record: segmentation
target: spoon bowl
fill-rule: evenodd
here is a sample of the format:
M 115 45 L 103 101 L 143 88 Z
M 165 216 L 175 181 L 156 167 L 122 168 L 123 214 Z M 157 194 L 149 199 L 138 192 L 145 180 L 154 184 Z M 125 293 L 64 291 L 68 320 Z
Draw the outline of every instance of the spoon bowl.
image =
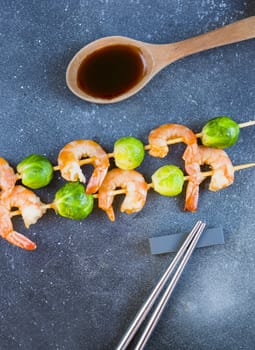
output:
M 70 62 L 67 69 L 66 76 L 67 85 L 72 92 L 79 97 L 87 101 L 99 103 L 109 103 L 118 102 L 129 97 L 133 95 L 143 88 L 148 82 L 156 73 L 155 64 L 155 58 L 152 51 L 150 50 L 150 46 L 155 46 L 149 44 L 126 37 L 120 36 L 112 36 L 101 38 L 92 42 L 84 47 L 79 51 L 76 54 Z M 77 78 L 79 69 L 84 59 L 96 51 L 97 51 L 106 47 L 116 46 L 114 45 L 124 45 L 138 50 L 142 59 L 144 63 L 145 71 L 143 76 L 135 86 L 130 89 L 124 94 L 111 98 L 102 98 L 93 96 L 87 93 L 83 90 L 79 86 Z
M 78 51 L 69 64 L 66 73 L 66 81 L 69 88 L 73 93 L 82 99 L 91 102 L 105 104 L 118 102 L 128 98 L 135 94 L 139 91 L 162 69 L 171 63 L 186 56 L 213 48 L 249 39 L 255 38 L 255 15 L 204 34 L 188 39 L 179 42 L 167 44 L 151 44 L 121 36 L 115 36 L 105 37 L 94 41 L 85 46 L 79 51 Z M 85 91 L 80 86 L 78 79 L 78 73 L 82 63 L 92 54 L 105 48 L 120 45 L 135 49 L 139 54 L 142 59 L 145 68 L 142 77 L 138 80 L 136 84 L 126 91 L 118 95 L 105 98 L 96 96 Z

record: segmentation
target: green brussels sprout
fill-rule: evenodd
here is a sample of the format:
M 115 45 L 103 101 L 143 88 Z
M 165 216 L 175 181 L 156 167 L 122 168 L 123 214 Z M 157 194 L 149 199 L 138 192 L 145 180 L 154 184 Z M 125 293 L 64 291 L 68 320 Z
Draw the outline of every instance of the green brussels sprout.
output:
M 181 169 L 176 166 L 172 165 L 167 165 L 160 167 L 152 176 L 152 182 L 154 190 L 160 194 L 166 196 L 175 196 L 181 193 L 182 191 L 184 180 L 184 175 Z
M 136 138 L 129 136 L 127 137 L 123 137 L 117 140 L 114 145 L 114 154 L 116 166 L 122 169 L 127 170 L 133 169 L 139 166 L 142 162 L 144 158 L 144 146 L 142 142 Z
M 238 125 L 235 121 L 230 118 L 226 116 L 221 116 L 212 119 L 208 121 L 202 130 L 202 136 L 201 138 L 203 145 L 211 147 L 220 148 L 225 148 L 229 147 L 233 145 L 237 142 L 240 130 Z
M 56 192 L 55 197 L 53 204 L 53 207 L 61 216 L 75 220 L 80 220 L 85 218 L 92 212 L 93 208 L 94 200 L 93 195 L 85 193 L 85 186 L 78 182 L 69 182 L 64 185 Z
M 31 154 L 25 158 L 17 165 L 17 169 L 18 173 L 21 177 L 22 184 L 28 187 L 33 189 L 37 189 L 48 185 L 51 181 L 53 177 L 53 169 L 52 165 L 47 158 L 41 155 L 35 154 Z

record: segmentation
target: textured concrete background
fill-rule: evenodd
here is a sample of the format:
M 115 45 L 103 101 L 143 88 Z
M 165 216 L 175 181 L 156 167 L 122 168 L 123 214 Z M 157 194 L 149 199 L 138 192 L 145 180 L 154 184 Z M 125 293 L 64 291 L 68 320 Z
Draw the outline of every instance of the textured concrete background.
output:
M 119 213 L 120 198 L 116 200 L 116 223 L 109 222 L 104 212 L 97 209 L 84 222 L 74 222 L 57 216 L 51 211 L 27 231 L 20 217 L 14 219 L 15 229 L 37 241 L 38 249 L 34 252 L 25 252 L 0 240 L 0 350 L 81 350 L 109 350 L 114 348 L 140 305 L 173 255 L 150 256 L 148 238 L 154 236 L 188 231 L 197 219 L 203 219 L 210 225 L 223 224 L 226 241 L 224 246 L 201 249 L 195 252 L 147 347 L 148 350 L 183 349 L 254 349 L 255 338 L 254 325 L 255 320 L 254 263 L 255 250 L 254 203 L 255 192 L 254 169 L 237 172 L 234 185 L 217 193 L 208 192 L 208 180 L 202 186 L 198 213 L 183 213 L 184 194 L 176 198 L 164 198 L 150 191 L 145 207 L 140 213 L 130 216 Z M 197 54 L 174 63 L 159 74 L 145 89 L 130 99 L 114 105 L 94 105 L 80 100 L 69 91 L 65 83 L 65 71 L 69 61 L 80 48 L 94 39 L 109 35 L 125 35 L 137 39 L 155 43 L 175 42 L 216 28 L 226 24 L 255 14 L 255 1 L 219 0 L 98 1 L 63 1 L 21 1 L 1 0 L 0 57 L 1 92 L 0 97 L 0 119 L 1 123 L 0 154 L 14 166 L 25 156 L 32 153 L 43 153 L 55 164 L 59 150 L 69 141 L 80 138 L 97 140 L 107 151 L 111 151 L 116 138 L 126 135 L 136 136 L 146 143 L 149 131 L 165 122 L 183 123 L 198 132 L 207 120 L 218 115 L 229 115 L 239 122 L 254 119 L 255 101 L 255 41 L 251 40 Z M 227 151 L 235 164 L 255 161 L 255 128 L 251 127 L 242 130 L 237 144 Z M 181 158 L 184 146 L 176 145 L 165 160 L 154 159 L 147 155 L 140 170 L 149 182 L 152 173 L 162 164 L 173 163 L 184 167 Z M 62 181 L 56 173 L 51 186 L 37 192 L 44 202 L 51 202 Z

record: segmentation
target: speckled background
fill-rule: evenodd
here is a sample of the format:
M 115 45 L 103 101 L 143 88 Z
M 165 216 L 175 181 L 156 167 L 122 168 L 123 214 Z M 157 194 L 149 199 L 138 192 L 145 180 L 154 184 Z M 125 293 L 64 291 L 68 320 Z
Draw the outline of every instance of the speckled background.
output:
M 254 263 L 255 250 L 254 201 L 255 194 L 254 169 L 237 172 L 234 185 L 217 193 L 208 192 L 208 180 L 202 185 L 198 212 L 194 214 L 183 212 L 184 194 L 174 198 L 166 198 L 150 191 L 145 207 L 141 212 L 130 216 L 119 213 L 120 198 L 116 199 L 116 223 L 109 222 L 104 212 L 96 208 L 91 216 L 82 222 L 74 222 L 57 216 L 51 210 L 27 231 L 20 217 L 13 219 L 15 228 L 37 242 L 39 248 L 34 252 L 26 252 L 0 240 L 0 350 L 106 350 L 114 349 L 135 314 L 173 255 L 150 256 L 148 238 L 154 236 L 188 231 L 198 218 L 204 220 L 211 226 L 218 223 L 224 226 L 226 245 L 196 250 L 147 346 L 147 350 L 230 349 L 254 349 L 255 339 L 254 324 L 255 320 Z M 107 151 L 112 151 L 115 140 L 124 135 L 136 136 L 146 143 L 149 131 L 165 122 L 183 123 L 198 132 L 208 119 L 220 115 L 229 115 L 239 122 L 254 119 L 255 103 L 255 41 L 251 40 L 190 56 L 173 64 L 157 75 L 150 84 L 134 97 L 114 105 L 95 105 L 80 100 L 69 91 L 65 83 L 65 71 L 69 61 L 80 48 L 94 39 L 109 35 L 123 35 L 154 43 L 175 42 L 255 14 L 255 1 L 218 0 L 97 1 L 74 0 L 70 1 L 23 1 L 1 0 L 0 55 L 0 75 L 1 79 L 0 110 L 1 123 L 0 154 L 15 167 L 22 158 L 31 153 L 43 153 L 55 164 L 60 149 L 69 141 L 80 138 L 97 140 Z M 237 144 L 227 151 L 235 164 L 255 161 L 255 128 L 251 127 L 242 130 Z M 152 173 L 162 164 L 173 163 L 183 167 L 181 156 L 185 146 L 176 144 L 165 160 L 152 158 L 147 155 L 140 169 L 149 183 Z M 50 202 L 63 182 L 56 173 L 53 182 L 45 189 L 36 191 L 44 202 Z

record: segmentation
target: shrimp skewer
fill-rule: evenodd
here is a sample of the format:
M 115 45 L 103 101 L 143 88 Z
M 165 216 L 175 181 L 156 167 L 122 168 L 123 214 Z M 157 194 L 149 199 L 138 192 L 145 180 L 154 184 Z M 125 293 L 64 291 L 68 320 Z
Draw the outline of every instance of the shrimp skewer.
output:
M 127 195 L 121 207 L 121 212 L 133 213 L 141 210 L 145 203 L 148 189 L 153 188 L 153 184 L 147 184 L 141 174 L 133 170 L 129 170 L 113 169 L 108 173 L 104 183 L 98 194 L 93 194 L 94 198 L 99 198 L 99 208 L 105 210 L 111 222 L 115 220 L 114 212 L 112 207 L 112 203 L 115 195 L 123 194 Z M 36 222 L 45 212 L 47 209 L 54 208 L 53 203 L 44 205 L 33 192 L 20 186 L 15 186 L 12 197 L 0 202 L 0 235 L 12 244 L 27 250 L 32 250 L 36 249 L 36 244 L 23 235 L 13 230 L 11 217 L 17 215 L 22 215 L 27 227 L 31 224 Z M 213 169 L 212 171 L 204 172 L 202 174 L 204 178 L 208 176 L 215 176 L 216 185 L 211 180 L 212 190 L 216 190 L 217 186 L 221 188 L 226 187 L 228 184 L 220 179 L 218 183 L 218 176 L 214 173 L 218 170 Z M 232 167 L 234 171 L 248 168 L 255 167 L 255 163 L 249 163 Z M 10 211 L 10 207 L 18 207 L 21 209 L 14 211 Z M 230 166 L 230 172 L 229 185 L 232 180 L 232 171 Z M 190 177 L 185 175 L 184 180 L 190 182 Z M 122 187 L 122 189 L 115 190 L 116 187 Z M 198 186 L 193 187 L 197 190 Z
M 249 168 L 254 167 L 255 167 L 255 163 L 247 163 L 245 164 L 241 164 L 233 167 L 235 172 L 240 170 Z M 110 191 L 110 195 L 113 196 L 125 194 L 127 193 L 127 190 L 123 188 L 122 189 L 112 190 Z M 214 173 L 213 170 L 209 170 L 211 171 L 203 172 L 201 174 L 204 178 L 208 177 L 213 176 Z M 11 216 L 21 215 L 21 211 L 20 210 L 10 211 L 10 216 L 13 217 Z M 53 203 L 48 203 L 50 204 L 43 205 L 43 208 L 48 209 L 54 209 L 54 207 Z M 153 185 L 152 183 L 148 183 L 147 186 L 147 190 L 151 189 L 152 188 L 153 190 Z M 190 181 L 190 176 L 185 176 L 184 179 L 184 181 Z M 92 196 L 96 199 L 98 199 L 99 198 L 99 194 L 95 194 Z M 129 172 L 131 171 L 126 171 Z
M 168 139 L 167 139 L 166 143 L 167 145 L 171 145 L 183 142 L 185 142 L 185 140 L 183 136 L 177 137 L 176 135 L 176 137 Z M 81 166 L 87 164 L 93 164 L 94 159 L 93 156 L 89 156 L 89 157 L 85 159 L 79 160 L 79 165 Z M 238 124 L 239 126 L 239 128 L 243 128 L 255 125 L 255 121 L 250 121 L 246 122 Z M 112 152 L 106 154 L 108 158 L 114 158 L 114 152 Z M 194 134 L 196 138 L 201 138 L 202 136 L 202 132 L 201 132 Z M 149 151 L 151 149 L 151 145 L 149 144 L 144 146 L 144 149 Z M 55 166 L 54 169 L 55 171 L 60 170 L 60 166 Z
M 21 234 L 13 230 L 13 226 L 11 220 L 11 208 L 15 207 L 19 208 L 21 214 L 25 224 L 27 228 L 32 224 L 36 223 L 41 216 L 47 211 L 44 205 L 36 195 L 32 191 L 27 189 L 22 186 L 15 186 L 11 194 L 7 197 L 1 200 L 0 207 L 0 235 L 8 241 L 13 244 L 21 248 L 28 250 L 32 250 L 36 249 L 36 244 Z
M 59 169 L 63 178 L 69 181 L 75 181 L 79 180 L 80 182 L 85 183 L 86 179 L 81 170 L 79 160 L 83 157 L 90 156 L 90 163 L 94 165 L 95 168 L 89 181 L 87 185 L 86 193 L 91 194 L 97 192 L 102 183 L 107 172 L 109 167 L 109 160 L 107 154 L 100 145 L 95 142 L 91 140 L 77 140 L 69 143 L 60 151 L 58 158 Z

